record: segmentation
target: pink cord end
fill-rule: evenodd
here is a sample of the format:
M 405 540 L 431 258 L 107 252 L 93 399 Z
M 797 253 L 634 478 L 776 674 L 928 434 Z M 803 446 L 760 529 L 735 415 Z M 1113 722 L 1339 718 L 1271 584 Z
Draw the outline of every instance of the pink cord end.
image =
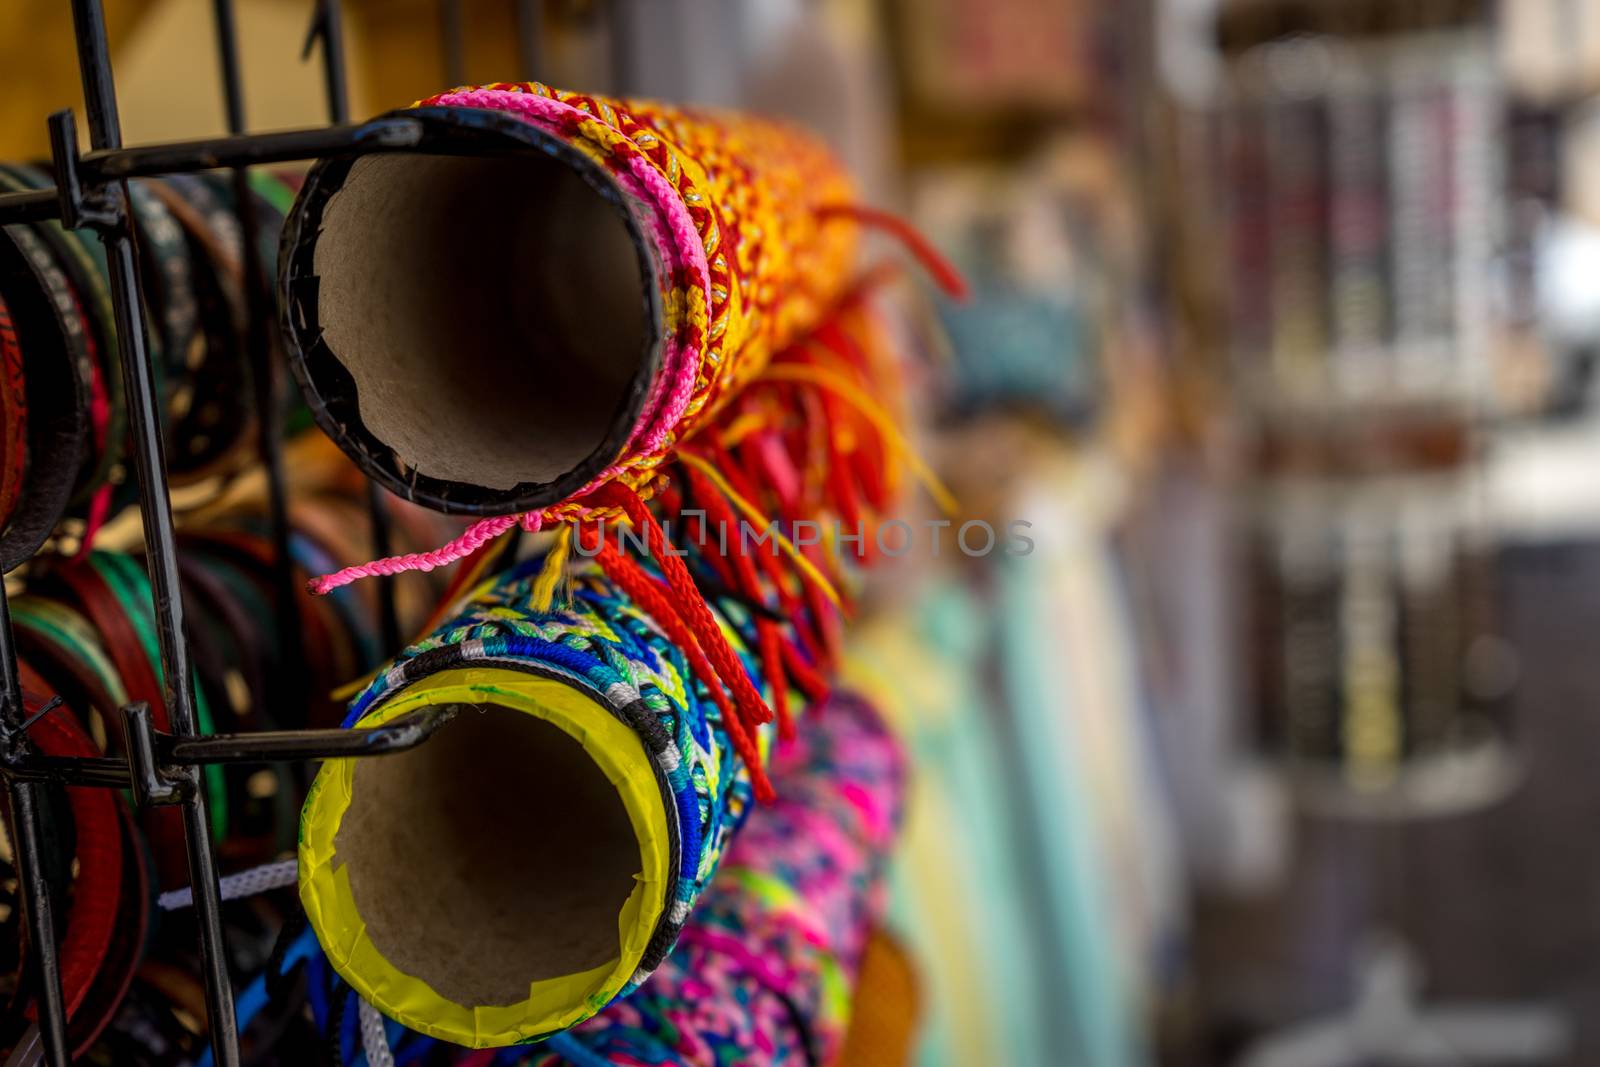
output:
M 428 571 L 457 562 L 472 555 L 484 545 L 516 525 L 535 531 L 539 528 L 541 520 L 537 512 L 522 516 L 496 516 L 478 521 L 467 528 L 460 537 L 435 550 L 381 559 L 348 567 L 329 575 L 321 576 L 308 581 L 308 589 L 315 595 L 323 595 L 363 578 L 393 575 L 410 571 Z

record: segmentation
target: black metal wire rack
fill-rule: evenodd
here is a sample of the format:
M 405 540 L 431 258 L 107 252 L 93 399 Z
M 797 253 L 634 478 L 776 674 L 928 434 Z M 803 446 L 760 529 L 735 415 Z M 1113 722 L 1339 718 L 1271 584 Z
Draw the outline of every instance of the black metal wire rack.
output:
M 421 129 L 402 117 L 349 125 L 339 0 L 316 0 L 305 54 L 320 43 L 330 126 L 248 135 L 233 0 L 212 0 L 229 136 L 146 146 L 124 146 L 101 0 L 71 0 L 90 147 L 80 152 L 74 114 L 68 109 L 48 117 L 55 188 L 0 195 L 0 226 L 58 219 L 65 227 L 93 229 L 106 248 L 134 459 L 171 733 L 156 731 L 147 704 L 123 707 L 126 757 L 51 757 L 28 740 L 33 720 L 25 716 L 9 610 L 0 582 L 0 774 L 11 801 L 14 862 L 29 940 L 41 1057 L 54 1067 L 70 1062 L 52 899 L 40 857 L 48 806 L 40 792 L 50 783 L 130 790 L 138 804 L 180 807 L 198 928 L 214 1063 L 236 1067 L 241 1057 L 222 926 L 219 879 L 199 770 L 205 765 L 313 760 L 401 751 L 427 741 L 443 720 L 434 714 L 413 715 L 369 731 L 311 730 L 202 735 L 198 728 L 154 371 L 148 349 L 127 188 L 129 178 L 231 168 L 246 247 L 255 247 L 259 220 L 246 183 L 250 166 L 331 156 L 403 151 L 418 145 Z M 279 421 L 262 417 L 257 446 L 267 474 L 280 648 L 299 649 Z M 271 411 L 273 381 L 271 333 L 277 323 L 271 286 L 257 257 L 246 255 L 250 374 L 264 411 Z M 445 68 L 457 76 L 463 67 L 460 0 L 442 0 L 441 11 Z M 518 0 L 519 55 L 527 72 L 537 63 L 539 0 Z M 387 516 L 381 491 L 368 484 L 376 556 L 389 553 Z M 385 589 L 379 606 L 385 650 L 393 653 L 400 642 L 391 589 Z

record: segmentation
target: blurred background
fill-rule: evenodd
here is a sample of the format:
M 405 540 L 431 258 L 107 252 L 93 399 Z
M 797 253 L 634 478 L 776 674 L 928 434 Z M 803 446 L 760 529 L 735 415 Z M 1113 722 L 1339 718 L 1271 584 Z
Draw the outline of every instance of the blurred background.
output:
M 976 299 L 958 307 L 929 298 L 910 322 L 936 356 L 916 376 L 920 444 L 975 520 L 1031 523 L 1032 552 L 972 558 L 924 539 L 878 581 L 856 633 L 850 677 L 886 703 L 913 747 L 918 777 L 893 893 L 895 929 L 918 963 L 922 1010 L 919 1064 L 1309 1066 L 1600 1063 L 1600 714 L 1600 4 L 1591 0 L 913 0 L 346 0 L 353 115 L 365 118 L 455 84 L 517 79 L 786 114 L 823 132 L 854 168 L 869 202 L 902 212 L 968 275 Z M 225 129 L 207 0 L 106 0 L 127 142 L 219 134 Z M 0 159 L 47 156 L 46 113 L 80 103 L 68 6 L 55 0 L 0 4 Z M 300 59 L 310 5 L 302 0 L 239 0 L 251 129 L 314 125 L 326 120 L 320 68 Z

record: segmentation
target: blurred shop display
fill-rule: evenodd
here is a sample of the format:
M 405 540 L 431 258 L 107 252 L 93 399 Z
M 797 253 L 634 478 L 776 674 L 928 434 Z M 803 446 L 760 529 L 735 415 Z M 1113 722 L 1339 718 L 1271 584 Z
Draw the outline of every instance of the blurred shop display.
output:
M 1580 0 L 1501 0 L 1495 5 L 1501 62 L 1515 93 L 1525 99 L 1551 102 L 1564 98 L 1581 98 L 1600 89 L 1600 8 Z
M 1356 1067 L 1375 1062 L 1404 1067 L 1453 1067 L 1463 1062 L 1538 1065 L 1562 1061 L 1571 1051 L 1571 1023 L 1559 1009 L 1543 1004 L 1513 1005 L 1485 1003 L 1426 1004 L 1418 1000 L 1424 976 L 1411 952 L 1398 940 L 1373 937 L 1363 957 L 1351 1009 L 1343 1016 L 1304 1023 L 1263 1039 L 1244 1056 L 1239 1067 Z
M 1502 390 L 1501 360 L 1514 316 L 1505 297 L 1511 186 L 1503 146 L 1508 94 L 1492 28 L 1463 5 L 1376 12 L 1373 4 L 1322 17 L 1291 5 L 1228 5 L 1218 22 L 1224 73 L 1210 109 L 1219 231 L 1229 268 L 1220 298 L 1250 511 L 1249 660 L 1257 743 L 1284 765 L 1305 803 L 1345 815 L 1421 815 L 1466 809 L 1500 799 L 1517 779 L 1506 701 L 1517 659 L 1497 624 L 1493 517 L 1484 510 L 1483 467 L 1488 432 L 1497 413 L 1521 405 Z
M 962 504 L 963 516 L 1002 529 L 1026 519 L 1027 552 L 925 554 L 858 635 L 853 677 L 882 697 L 926 774 L 917 782 L 891 911 L 924 961 L 930 1011 L 916 1062 L 927 1067 L 972 1063 L 1139 1065 L 1154 1062 L 1159 1018 L 1183 970 L 1186 873 L 1157 723 L 1164 709 L 1147 690 L 1145 648 L 1118 534 L 1166 432 L 1162 393 L 1168 380 L 1152 328 L 1143 201 L 1115 110 L 1124 77 L 1115 60 L 1132 24 L 1102 4 L 1029 0 L 1015 3 L 890 4 L 901 100 L 900 144 L 910 216 L 969 279 L 970 301 L 936 301 L 925 324 L 934 361 L 926 388 L 930 454 Z
M 1175 0 L 1158 5 L 1158 52 L 1166 96 L 1164 203 L 1181 251 L 1169 260 L 1189 362 L 1206 368 L 1215 403 L 1201 407 L 1211 449 L 1192 481 L 1161 488 L 1158 500 L 1208 504 L 1223 515 L 1204 527 L 1204 565 L 1229 564 L 1203 603 L 1204 581 L 1167 562 L 1172 581 L 1202 590 L 1186 611 L 1170 588 L 1147 597 L 1187 626 L 1157 647 L 1192 648 L 1206 624 L 1239 672 L 1188 670 L 1187 678 L 1210 679 L 1218 726 L 1186 735 L 1210 742 L 1200 766 L 1176 774 L 1186 845 L 1208 842 L 1191 929 L 1193 1014 L 1178 1013 L 1171 1063 L 1274 1065 L 1591 1062 L 1595 1039 L 1576 1004 L 1589 993 L 1586 966 L 1557 963 L 1575 936 L 1591 951 L 1581 920 L 1561 912 L 1566 860 L 1546 866 L 1533 857 L 1560 851 L 1584 790 L 1550 763 L 1591 698 L 1575 694 L 1588 670 L 1550 637 L 1572 625 L 1588 595 L 1565 559 L 1594 537 L 1595 331 L 1592 168 L 1585 166 L 1600 10 L 1584 2 Z M 1270 798 L 1244 784 L 1266 766 L 1293 802 L 1273 823 Z M 1177 551 L 1186 529 L 1169 511 L 1140 536 Z M 1208 547 L 1231 535 L 1233 553 Z
M 1062 115 L 1076 112 L 1104 91 L 1094 74 L 1091 28 L 1101 16 L 1095 5 L 1073 0 L 931 0 L 902 6 L 900 12 L 906 79 L 914 104 L 938 110 L 984 113 L 1034 111 Z
M 1135 250 L 1127 202 L 1111 194 L 1115 165 L 1109 147 L 1082 141 L 1050 145 L 1019 168 L 944 167 L 923 169 L 915 178 L 914 215 L 963 270 L 975 294 L 969 302 L 943 302 L 937 311 L 948 341 L 949 372 L 940 384 L 943 404 L 953 416 L 998 408 L 1028 412 L 1065 427 L 1083 427 L 1103 410 L 1107 361 L 1125 326 Z
M 953 489 L 978 505 L 974 516 L 1029 515 L 1031 551 L 978 560 L 946 552 L 858 632 L 848 675 L 852 683 L 879 697 L 925 773 L 915 782 L 902 858 L 894 875 L 892 913 L 925 963 L 930 1009 L 918 1063 L 931 1066 L 972 1062 L 1142 1064 L 1153 1057 L 1150 1023 L 1172 988 L 1186 935 L 1185 884 L 1171 803 L 1153 731 L 1154 710 L 1142 682 L 1142 652 L 1113 532 L 1126 507 L 1127 474 L 1104 448 L 1078 445 L 992 412 L 944 435 Z M 1002 455 L 1012 464 L 1001 484 L 979 488 Z
M 1245 388 L 1266 407 L 1313 408 L 1358 404 L 1368 408 L 1411 404 L 1465 406 L 1488 402 L 1489 348 L 1495 329 L 1494 282 L 1504 212 L 1503 165 L 1495 145 L 1502 91 L 1489 37 L 1479 31 L 1460 31 L 1421 39 L 1368 43 L 1307 39 L 1261 46 L 1237 60 L 1218 123 L 1229 252 L 1233 347 Z
M 1282 479 L 1261 488 L 1254 569 L 1255 704 L 1263 744 L 1282 755 L 1306 802 L 1329 815 L 1398 817 L 1452 814 L 1499 801 L 1519 776 L 1508 698 L 1517 676 L 1517 659 L 1504 636 L 1498 608 L 1493 545 L 1473 486 L 1447 471 L 1358 480 Z

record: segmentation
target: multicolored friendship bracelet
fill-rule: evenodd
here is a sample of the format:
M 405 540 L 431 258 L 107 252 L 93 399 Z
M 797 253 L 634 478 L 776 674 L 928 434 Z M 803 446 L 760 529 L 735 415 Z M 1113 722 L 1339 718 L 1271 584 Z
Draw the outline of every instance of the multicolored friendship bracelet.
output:
M 361 729 L 428 706 L 457 709 L 428 746 L 376 761 L 330 761 L 316 777 L 303 810 L 300 851 L 300 897 L 332 967 L 382 1013 L 428 1035 L 474 1048 L 530 1041 L 569 1028 L 640 985 L 665 959 L 753 799 L 752 777 L 763 774 L 772 731 L 757 730 L 750 764 L 735 751 L 732 723 L 677 644 L 596 565 L 575 569 L 569 601 L 542 611 L 536 604 L 537 566 L 525 566 L 500 579 L 427 639 L 409 649 L 352 703 L 347 725 Z M 723 616 L 717 621 L 737 649 L 747 620 Z M 761 676 L 754 658 L 741 652 L 740 669 L 751 682 Z
M 849 1022 L 857 975 L 870 932 L 883 910 L 883 874 L 899 828 L 905 785 L 905 756 L 875 710 L 857 696 L 842 693 L 834 697 L 795 740 L 780 745 L 772 771 L 782 790 L 779 802 L 753 811 L 668 961 L 641 990 L 534 1052 L 529 1067 L 555 1067 L 559 1064 L 700 1067 L 758 1063 L 783 1067 L 835 1063 Z
M 864 224 L 897 235 L 953 294 L 965 292 L 959 277 L 922 239 L 891 215 L 859 207 L 840 166 L 816 140 L 791 126 L 750 117 L 565 92 L 536 83 L 497 84 L 442 93 L 400 113 L 422 125 L 425 154 L 325 161 L 312 170 L 289 217 L 281 284 L 291 363 L 320 424 L 371 476 L 401 496 L 447 512 L 489 516 L 439 550 L 356 565 L 312 582 L 319 594 L 361 578 L 443 566 L 470 555 L 517 524 L 530 531 L 565 522 L 623 519 L 609 487 L 649 502 L 666 485 L 665 469 L 682 444 L 714 425 L 727 402 L 758 380 L 775 355 L 822 327 L 852 297 L 858 232 Z

